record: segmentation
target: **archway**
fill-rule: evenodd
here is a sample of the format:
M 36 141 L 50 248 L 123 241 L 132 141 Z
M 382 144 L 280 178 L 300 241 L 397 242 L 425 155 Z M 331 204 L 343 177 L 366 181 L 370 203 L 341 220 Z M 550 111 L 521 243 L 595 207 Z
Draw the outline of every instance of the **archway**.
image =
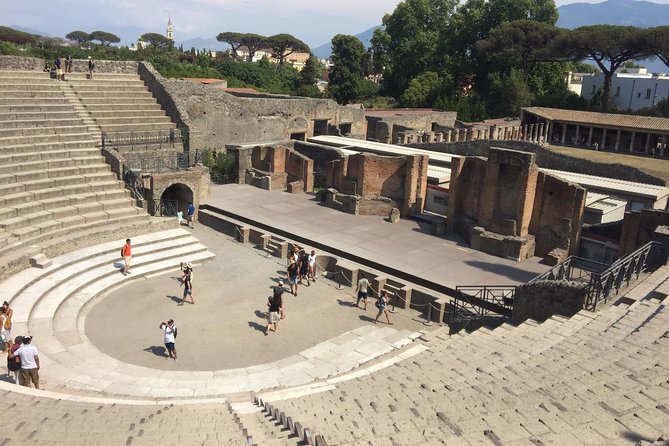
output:
M 160 206 L 156 208 L 156 214 L 164 216 L 172 216 L 176 215 L 177 211 L 181 211 L 185 217 L 188 204 L 193 202 L 194 195 L 192 189 L 187 185 L 180 183 L 175 183 L 165 189 L 160 198 Z

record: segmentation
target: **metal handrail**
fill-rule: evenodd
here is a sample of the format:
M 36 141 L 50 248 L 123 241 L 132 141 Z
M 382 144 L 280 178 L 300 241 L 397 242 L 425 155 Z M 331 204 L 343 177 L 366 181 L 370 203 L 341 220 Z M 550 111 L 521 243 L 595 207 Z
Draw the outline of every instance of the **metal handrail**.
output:
M 509 319 L 512 315 L 513 302 L 516 290 L 516 286 L 456 286 L 456 296 L 450 300 L 449 325 L 449 332 L 452 334 L 467 326 L 472 320 L 501 319 Z M 464 327 L 459 325 L 464 322 Z
M 131 192 L 134 198 L 142 202 L 146 200 L 145 191 L 145 187 L 144 183 L 143 178 L 131 169 L 127 168 L 126 167 L 123 178 L 126 185 Z
M 178 210 L 178 200 L 158 199 L 154 199 L 154 215 L 159 215 L 163 217 L 172 217 L 177 216 Z
M 188 131 L 179 129 L 165 129 L 161 130 L 120 131 L 114 132 L 102 132 L 101 137 L 102 149 L 109 148 L 116 150 L 120 147 L 136 147 L 143 146 L 147 149 L 149 145 L 153 146 L 157 145 L 162 149 L 164 145 L 170 147 L 174 147 L 178 144 L 185 144 L 187 140 Z

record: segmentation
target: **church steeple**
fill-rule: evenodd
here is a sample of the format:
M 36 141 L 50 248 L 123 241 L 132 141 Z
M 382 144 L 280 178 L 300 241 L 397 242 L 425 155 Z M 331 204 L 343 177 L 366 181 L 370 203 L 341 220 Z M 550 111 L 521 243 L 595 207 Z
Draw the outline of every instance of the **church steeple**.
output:
M 171 15 L 168 19 L 166 35 L 167 38 L 173 41 L 174 40 L 173 35 L 173 26 L 171 20 Z

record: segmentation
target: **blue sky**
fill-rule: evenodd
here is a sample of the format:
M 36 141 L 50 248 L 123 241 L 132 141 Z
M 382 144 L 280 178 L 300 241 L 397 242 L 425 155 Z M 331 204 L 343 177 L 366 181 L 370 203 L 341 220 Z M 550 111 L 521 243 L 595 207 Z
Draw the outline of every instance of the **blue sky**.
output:
M 179 42 L 194 37 L 212 37 L 223 31 L 241 31 L 269 35 L 284 32 L 292 34 L 313 46 L 327 42 L 337 33 L 356 34 L 380 23 L 384 13 L 392 12 L 399 0 L 215 0 L 0 0 L 0 25 L 17 25 L 62 36 L 69 31 L 77 29 L 92 31 L 91 27 L 106 24 L 116 27 L 138 27 L 144 32 L 165 32 L 166 19 L 171 15 L 175 28 L 175 40 Z M 655 0 L 656 3 L 669 3 L 669 0 Z M 558 5 L 573 1 L 557 1 Z

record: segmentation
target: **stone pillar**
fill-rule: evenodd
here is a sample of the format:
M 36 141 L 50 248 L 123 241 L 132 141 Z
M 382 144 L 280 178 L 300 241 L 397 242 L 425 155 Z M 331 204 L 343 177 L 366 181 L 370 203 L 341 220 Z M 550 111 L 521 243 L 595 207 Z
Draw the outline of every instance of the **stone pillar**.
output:
M 563 126 L 562 128 L 561 143 L 564 144 L 566 139 L 567 125 L 566 123 L 561 125 Z
M 645 144 L 644 151 L 647 155 L 649 147 L 651 138 L 652 135 L 649 132 L 646 137 L 646 138 Z
M 445 138 L 445 142 L 450 143 L 452 142 L 452 131 L 450 130 L 449 129 L 446 133 Z
M 603 151 L 604 150 L 606 143 L 607 129 L 605 128 L 604 127 L 602 137 L 602 141 L 600 145 L 600 147 Z
M 525 139 L 527 141 L 533 141 L 534 139 L 534 130 L 535 124 L 529 124 L 527 135 Z
M 546 141 L 546 137 L 545 133 L 546 127 L 544 123 L 540 123 L 542 124 L 539 124 L 539 136 L 538 138 L 539 142 L 544 142 Z
M 576 126 L 575 141 L 575 145 L 580 145 L 580 125 L 578 125 Z
M 435 141 L 438 143 L 440 143 L 444 141 L 444 136 L 442 132 L 437 132 L 435 135 Z
M 519 140 L 527 140 L 528 126 L 529 125 L 524 125 L 522 128 L 522 132 L 519 138 Z
M 483 130 L 483 139 L 486 140 L 490 139 L 490 130 L 487 128 Z
M 458 142 L 460 137 L 460 131 L 459 129 L 455 129 L 454 135 L 454 139 L 453 142 Z
M 621 137 L 621 131 L 619 130 L 617 130 L 616 139 L 615 143 L 614 150 L 617 151 L 619 150 L 619 146 Z
M 546 142 L 548 143 L 552 142 L 552 140 L 553 134 L 552 136 L 553 130 L 553 122 L 551 121 L 549 122 L 548 123 L 546 129 Z
M 629 148 L 629 152 L 633 152 L 634 148 L 635 139 L 636 135 L 636 132 L 632 132 L 632 136 L 630 142 Z
M 592 142 L 592 138 L 594 130 L 594 128 L 590 126 L 589 131 L 586 145 L 589 147 L 591 146 Z

